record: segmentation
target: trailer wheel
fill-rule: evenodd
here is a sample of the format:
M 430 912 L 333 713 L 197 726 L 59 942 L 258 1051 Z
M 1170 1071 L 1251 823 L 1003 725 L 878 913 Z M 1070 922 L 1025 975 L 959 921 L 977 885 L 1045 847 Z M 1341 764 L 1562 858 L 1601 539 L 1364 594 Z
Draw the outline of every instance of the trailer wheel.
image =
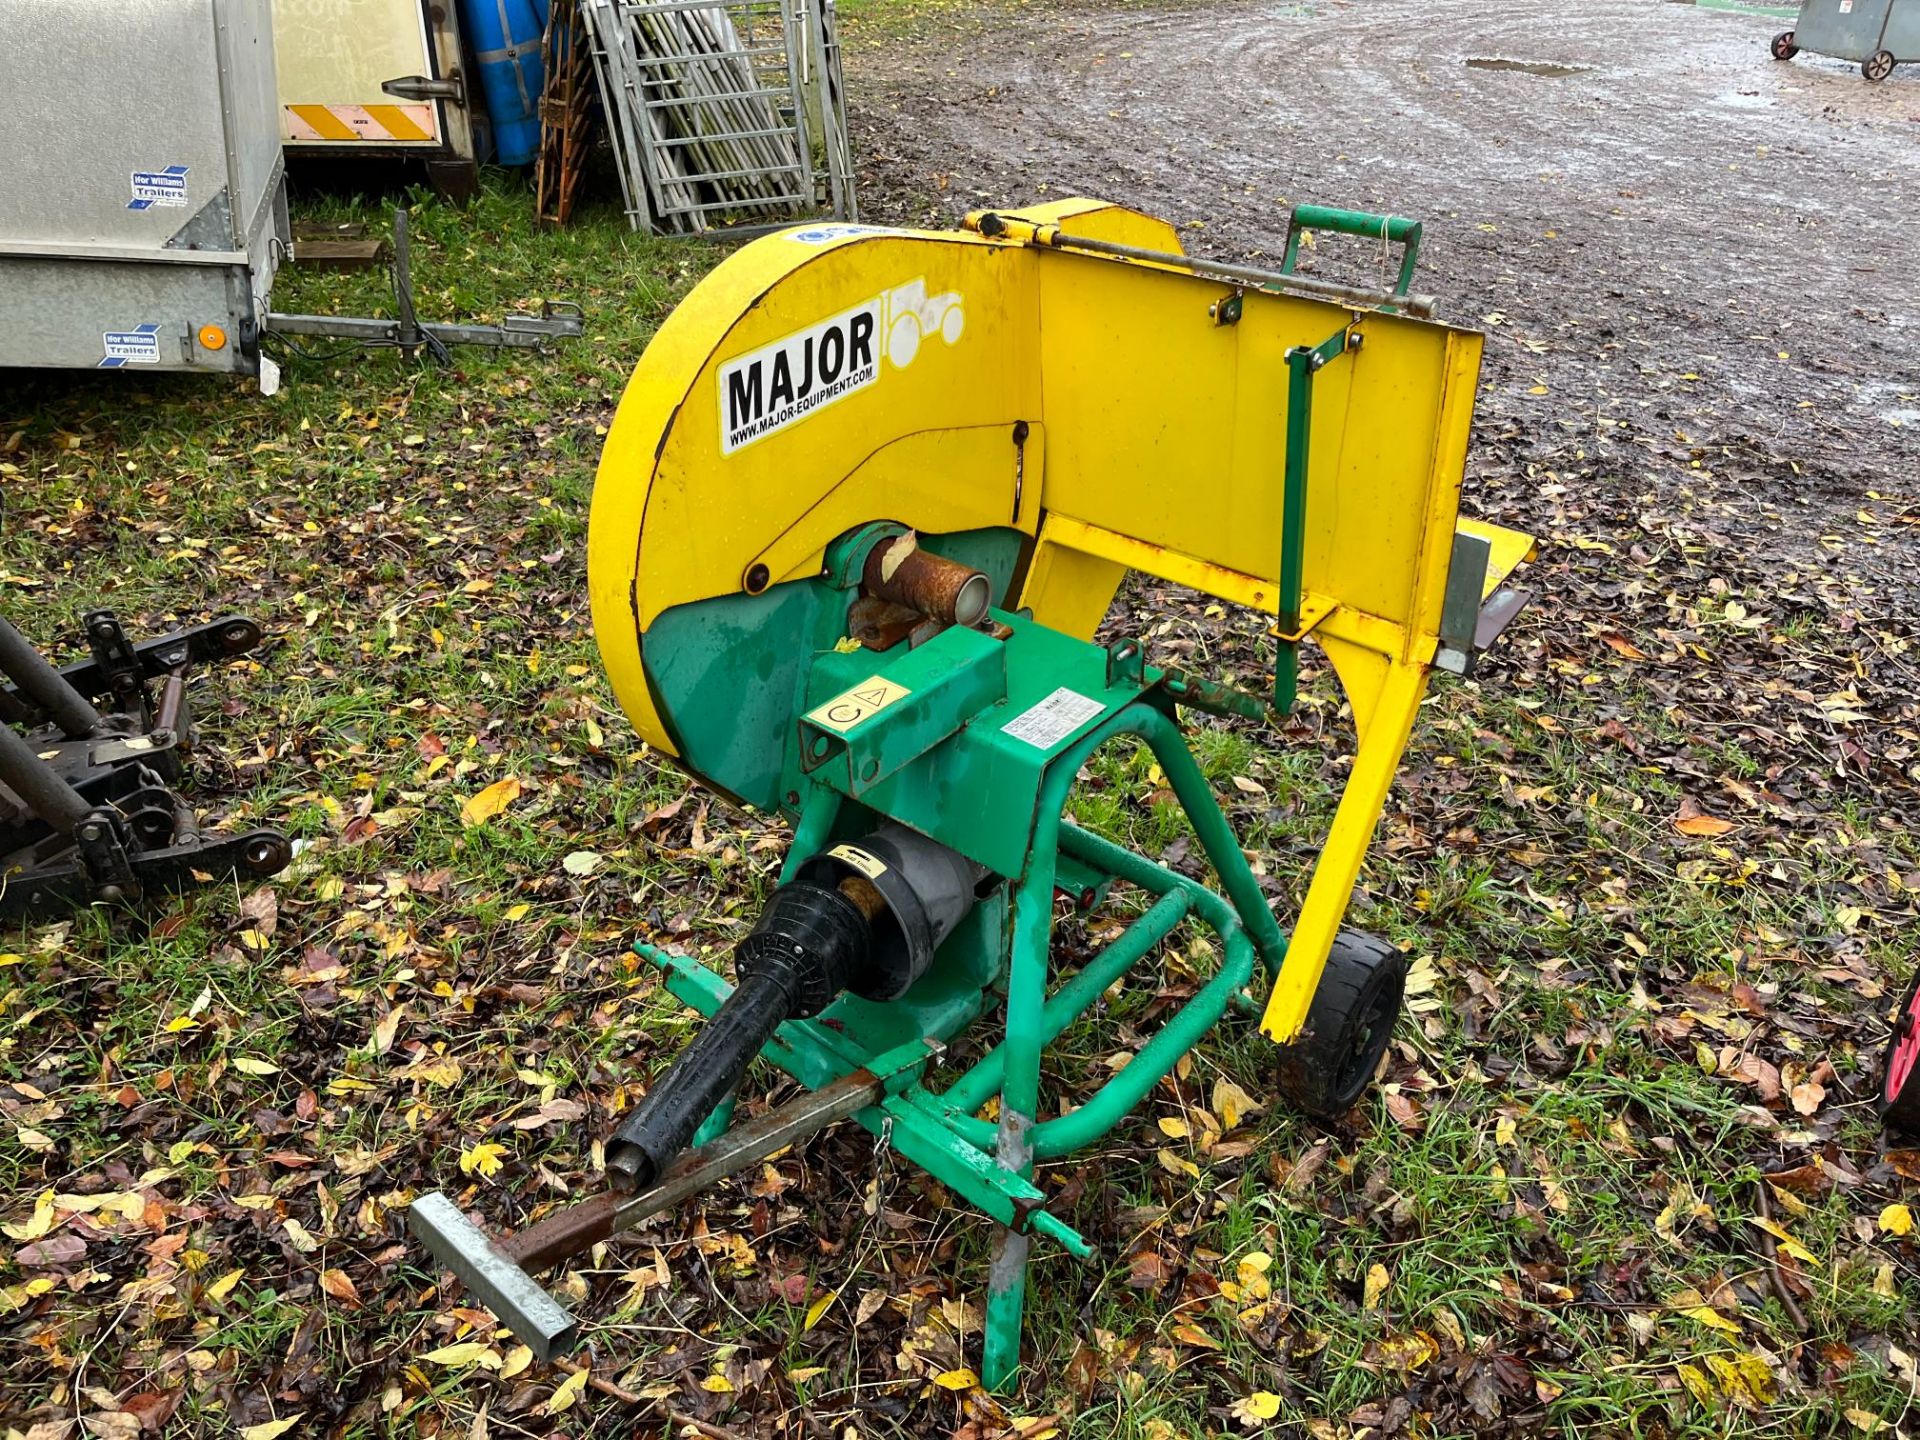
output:
M 1405 956 L 1384 940 L 1355 931 L 1342 931 L 1335 939 L 1300 1037 L 1281 1049 L 1277 1088 L 1294 1106 L 1317 1118 L 1332 1118 L 1350 1109 L 1370 1084 L 1387 1047 L 1403 1000 L 1406 972 Z
M 1868 57 L 1862 64 L 1862 75 L 1869 81 L 1876 82 L 1883 81 L 1891 75 L 1896 63 L 1894 55 L 1890 51 L 1881 50 Z
M 1895 1019 L 1893 1036 L 1887 1051 L 1879 1102 L 1883 1123 L 1888 1127 L 1920 1136 L 1920 975 L 1917 975 Z
M 1799 52 L 1799 48 L 1795 42 L 1795 32 L 1789 31 L 1776 34 L 1771 43 L 1771 54 L 1776 60 L 1785 61 L 1793 59 Z

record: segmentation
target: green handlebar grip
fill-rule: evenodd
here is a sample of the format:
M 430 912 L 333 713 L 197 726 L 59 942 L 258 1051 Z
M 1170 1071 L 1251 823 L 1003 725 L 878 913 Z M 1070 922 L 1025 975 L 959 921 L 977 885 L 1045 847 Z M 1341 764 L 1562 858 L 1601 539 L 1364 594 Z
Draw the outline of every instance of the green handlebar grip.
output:
M 1287 274 L 1295 269 L 1302 232 L 1306 230 L 1324 231 L 1400 244 L 1404 247 L 1396 294 L 1410 293 L 1416 267 L 1423 228 L 1420 221 L 1402 217 L 1385 216 L 1312 205 L 1300 205 L 1293 210 L 1289 223 L 1285 252 L 1280 269 Z

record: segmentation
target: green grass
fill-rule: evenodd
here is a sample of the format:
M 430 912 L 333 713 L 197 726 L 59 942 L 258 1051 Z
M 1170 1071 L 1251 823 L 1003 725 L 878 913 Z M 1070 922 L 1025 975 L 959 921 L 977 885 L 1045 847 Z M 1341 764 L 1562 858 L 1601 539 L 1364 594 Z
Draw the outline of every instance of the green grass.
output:
M 505 1224 L 593 1182 L 592 1142 L 690 1028 L 626 950 L 643 938 L 721 961 L 768 891 L 784 833 L 694 792 L 634 739 L 600 674 L 585 607 L 584 528 L 601 436 L 646 337 L 721 250 L 638 238 L 602 210 L 561 234 L 534 234 L 525 193 L 501 186 L 464 213 L 412 198 L 420 313 L 489 319 L 553 296 L 586 306 L 588 338 L 545 355 L 459 350 L 451 370 L 310 346 L 271 400 L 204 378 L 56 375 L 13 383 L 0 416 L 0 579 L 10 618 L 58 650 L 81 609 L 107 600 L 140 630 L 233 610 L 261 619 L 274 641 L 196 688 L 208 735 L 195 793 L 220 823 L 274 822 L 305 842 L 266 925 L 221 884 L 128 916 L 97 912 L 0 935 L 0 1177 L 7 1223 L 25 1225 L 42 1191 L 146 1195 L 142 1219 L 60 1224 L 86 1251 L 56 1266 L 0 1260 L 0 1416 L 20 1427 L 167 1396 L 174 1433 L 211 1435 L 294 1416 L 305 1434 L 390 1435 L 573 1426 L 542 1411 L 563 1376 L 423 1358 L 467 1339 L 510 1353 L 483 1316 L 435 1290 L 400 1224 L 411 1196 L 443 1185 Z M 1270 1051 L 1249 1022 L 1231 1021 L 1090 1158 L 1044 1173 L 1097 1258 L 1039 1257 L 1028 1328 L 1029 1384 L 1008 1414 L 1069 1416 L 1072 1433 L 1157 1439 L 1243 1432 L 1234 1404 L 1278 1395 L 1274 1434 L 1348 1435 L 1410 1415 L 1421 1434 L 1827 1435 L 1911 1404 L 1893 1349 L 1911 1344 L 1920 1261 L 1874 1218 L 1915 1186 L 1883 1153 L 1865 1101 L 1891 989 L 1912 969 L 1912 788 L 1830 774 L 1790 691 L 1891 686 L 1859 630 L 1741 629 L 1691 560 L 1673 560 L 1624 619 L 1590 598 L 1593 557 L 1551 542 L 1536 571 L 1550 593 L 1479 686 L 1442 685 L 1425 712 L 1352 912 L 1415 959 L 1416 989 L 1376 1096 L 1335 1126 L 1307 1123 L 1274 1098 Z M 572 1414 L 613 1434 L 669 1405 L 745 1433 L 1002 1432 L 986 1400 L 930 1381 L 976 1360 L 989 1231 L 927 1178 L 845 1133 L 786 1156 L 577 1269 L 565 1283 L 592 1321 L 595 1371 L 649 1397 L 638 1409 L 589 1389 Z M 1285 916 L 1299 902 L 1351 749 L 1330 676 L 1309 674 L 1299 729 L 1202 722 L 1193 745 Z M 1187 929 L 1049 1055 L 1049 1094 L 1082 1094 L 1214 961 Z M 1078 820 L 1199 874 L 1200 854 L 1144 749 L 1101 754 L 1073 799 Z M 1211 668 L 1256 684 L 1271 651 L 1260 626 L 1157 586 L 1132 586 L 1116 626 L 1145 634 L 1171 617 L 1208 641 Z M 1754 1181 L 1819 1153 L 1856 1175 L 1817 1194 L 1775 1193 L 1775 1215 L 1809 1251 L 1802 1333 L 1767 1285 Z M 1655 629 L 1689 629 L 1747 669 L 1733 683 L 1752 727 L 1704 727 L 1690 711 L 1710 668 L 1623 660 L 1589 638 L 1603 621 L 1656 653 Z M 381 277 L 286 273 L 276 303 L 300 311 L 380 309 Z M 1828 1061 L 1827 1099 L 1806 1117 L 1729 1072 L 1750 1055 L 1803 1080 Z M 1671 824 L 1683 795 L 1741 819 L 1728 837 L 1685 838 Z M 523 794 L 488 824 L 463 826 L 461 803 L 511 775 Z M 1223 1080 L 1265 1107 L 1209 1142 Z M 1776 812 L 1731 799 L 1720 778 L 1796 792 Z M 480 1140 L 504 1147 L 497 1176 L 461 1175 L 461 1154 Z M 1266 1256 L 1271 1296 L 1230 1298 L 1249 1256 Z M 1066 937 L 1077 944 L 1140 907 L 1125 893 Z M 923 7 L 871 5 L 849 19 L 915 25 Z M 1758 1394 L 1713 1368 L 1746 1358 L 1765 1373 Z M 587 877 L 561 865 L 577 849 L 605 857 Z M 580 1113 L 517 1130 L 555 1099 Z M 1693 1399 L 1682 1366 L 1698 1367 L 1715 1399 Z

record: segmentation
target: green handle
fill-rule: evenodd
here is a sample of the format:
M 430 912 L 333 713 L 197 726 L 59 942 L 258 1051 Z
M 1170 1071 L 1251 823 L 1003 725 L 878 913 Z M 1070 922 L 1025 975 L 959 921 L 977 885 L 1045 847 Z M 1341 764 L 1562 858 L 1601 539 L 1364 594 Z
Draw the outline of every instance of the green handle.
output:
M 1293 273 L 1296 264 L 1301 233 L 1306 230 L 1324 231 L 1400 244 L 1403 248 L 1401 267 L 1394 293 L 1402 295 L 1410 294 L 1422 236 L 1422 222 L 1402 217 L 1384 216 L 1311 205 L 1295 207 L 1289 222 L 1285 252 L 1280 268 L 1283 273 Z

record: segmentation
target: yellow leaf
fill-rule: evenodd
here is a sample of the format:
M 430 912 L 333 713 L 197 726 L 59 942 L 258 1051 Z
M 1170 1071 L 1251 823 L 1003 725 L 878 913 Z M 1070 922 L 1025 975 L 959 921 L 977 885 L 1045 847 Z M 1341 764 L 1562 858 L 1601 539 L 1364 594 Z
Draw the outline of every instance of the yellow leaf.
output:
M 20 1224 L 7 1224 L 0 1227 L 6 1235 L 17 1241 L 31 1241 L 46 1235 L 51 1230 L 54 1218 L 54 1191 L 46 1190 L 41 1193 L 29 1218 Z
M 216 1300 L 224 1299 L 233 1289 L 244 1274 L 244 1266 L 229 1271 L 207 1286 L 204 1293 L 210 1298 Z
M 1163 1116 L 1158 1119 L 1158 1127 L 1162 1133 L 1173 1139 L 1180 1139 L 1187 1138 L 1190 1134 L 1190 1129 L 1185 1121 L 1177 1117 Z
M 791 1383 L 799 1384 L 817 1377 L 822 1374 L 826 1373 L 827 1367 L 821 1366 L 812 1366 L 793 1369 L 787 1372 L 787 1378 Z
M 943 1372 L 934 1378 L 934 1383 L 941 1388 L 959 1391 L 965 1391 L 977 1388 L 980 1382 L 977 1375 L 971 1369 L 961 1368 Z
M 546 1403 L 545 1410 L 549 1415 L 561 1412 L 573 1405 L 579 1398 L 587 1383 L 589 1372 L 584 1367 L 571 1375 L 558 1387 Z
M 290 1218 L 283 1221 L 283 1228 L 296 1250 L 303 1254 L 311 1253 L 319 1248 L 320 1242 L 297 1220 Z
M 1230 1080 L 1222 1079 L 1215 1083 L 1211 1096 L 1211 1107 L 1220 1117 L 1225 1128 L 1229 1130 L 1236 1128 L 1243 1119 L 1252 1118 L 1264 1108 L 1242 1088 Z
M 533 1360 L 533 1353 L 527 1345 L 518 1345 L 505 1357 L 498 1375 L 502 1380 L 511 1378 L 526 1370 Z
M 1395 1368 L 1410 1371 L 1425 1365 L 1438 1354 L 1438 1346 L 1426 1332 L 1416 1332 L 1411 1335 L 1387 1338 L 1380 1343 L 1379 1354 L 1382 1361 Z
M 1236 1420 L 1246 1427 L 1251 1428 L 1273 1420 L 1279 1413 L 1281 1398 L 1271 1392 L 1257 1391 L 1234 1402 L 1231 1411 Z
M 484 1178 L 491 1178 L 501 1170 L 504 1157 L 509 1153 L 506 1146 L 491 1142 L 484 1142 L 463 1150 L 458 1164 L 462 1172 L 470 1175 L 477 1172 Z
M 1714 1392 L 1712 1386 L 1705 1373 L 1696 1366 L 1686 1363 L 1679 1363 L 1676 1368 L 1678 1376 L 1685 1387 L 1697 1400 L 1704 1404 L 1712 1404 L 1714 1400 Z
M 1179 1156 L 1169 1149 L 1161 1148 L 1156 1153 L 1156 1158 L 1159 1164 L 1170 1173 L 1177 1175 L 1184 1174 L 1197 1179 L 1200 1175 L 1200 1170 L 1194 1163 Z
M 230 1058 L 233 1067 L 249 1075 L 264 1076 L 280 1073 L 280 1067 L 269 1062 L 252 1057 L 243 1055 Z
M 1680 1314 L 1706 1326 L 1736 1335 L 1741 1333 L 1739 1324 L 1723 1316 L 1709 1306 L 1702 1305 L 1681 1309 Z
M 1170 1335 L 1182 1343 L 1199 1348 L 1218 1350 L 1222 1348 L 1219 1341 L 1190 1323 L 1182 1322 L 1171 1327 Z
M 723 1374 L 713 1373 L 704 1378 L 700 1383 L 702 1388 L 713 1393 L 732 1393 L 735 1388 L 731 1381 Z
M 1914 1219 L 1910 1207 L 1902 1203 L 1894 1203 L 1883 1208 L 1878 1217 L 1878 1227 L 1882 1232 L 1897 1236 L 1906 1236 L 1914 1231 Z
M 480 1362 L 485 1368 L 499 1368 L 501 1361 L 485 1342 L 468 1341 L 447 1346 L 428 1352 L 422 1357 L 425 1361 L 451 1368 Z
M 301 1416 L 294 1416 L 266 1422 L 242 1428 L 239 1432 L 241 1440 L 275 1440 L 300 1422 Z
M 193 1017 L 186 1015 L 179 1015 L 168 1021 L 163 1028 L 166 1033 L 177 1033 L 194 1027 L 199 1023 Z
M 530 905 L 526 903 L 518 903 L 508 908 L 504 915 L 504 919 L 510 923 L 524 919 L 530 911 Z
M 481 825 L 498 814 L 519 797 L 522 792 L 521 783 L 517 777 L 509 776 L 488 786 L 464 802 L 461 809 L 461 818 L 463 825 L 470 827 Z
M 1516 1136 L 1517 1130 L 1516 1124 L 1510 1116 L 1502 1115 L 1496 1121 L 1495 1137 L 1496 1145 L 1505 1146 L 1512 1144 Z
M 1810 1265 L 1818 1264 L 1813 1254 L 1797 1241 L 1785 1228 L 1770 1220 L 1751 1216 L 1749 1221 L 1775 1238 L 1779 1243 L 1779 1248 L 1795 1259 Z
M 1889 1262 L 1881 1264 L 1877 1269 L 1872 1284 L 1872 1290 L 1875 1295 L 1887 1299 L 1898 1299 L 1898 1292 L 1893 1280 L 1893 1265 Z
M 1678 818 L 1674 822 L 1675 828 L 1682 833 L 1694 837 L 1715 837 L 1724 835 L 1736 828 L 1732 822 L 1704 813 L 1697 813 Z
M 819 1321 L 838 1298 L 839 1290 L 833 1290 L 816 1299 L 806 1312 L 803 1323 L 803 1333 L 812 1329 Z
M 1271 1294 L 1271 1284 L 1267 1274 L 1272 1264 L 1272 1256 L 1265 1252 L 1250 1252 L 1239 1260 L 1236 1267 L 1238 1286 L 1245 1298 L 1252 1301 L 1266 1300 Z
M 1890 1428 L 1888 1422 L 1869 1411 L 1859 1408 L 1850 1408 L 1844 1412 L 1846 1419 L 1856 1429 L 1866 1434 L 1873 1434 L 1883 1429 Z
M 1370 1309 L 1377 1308 L 1390 1284 L 1390 1273 L 1384 1265 L 1377 1263 L 1369 1267 L 1366 1275 L 1364 1287 L 1363 1308 Z

